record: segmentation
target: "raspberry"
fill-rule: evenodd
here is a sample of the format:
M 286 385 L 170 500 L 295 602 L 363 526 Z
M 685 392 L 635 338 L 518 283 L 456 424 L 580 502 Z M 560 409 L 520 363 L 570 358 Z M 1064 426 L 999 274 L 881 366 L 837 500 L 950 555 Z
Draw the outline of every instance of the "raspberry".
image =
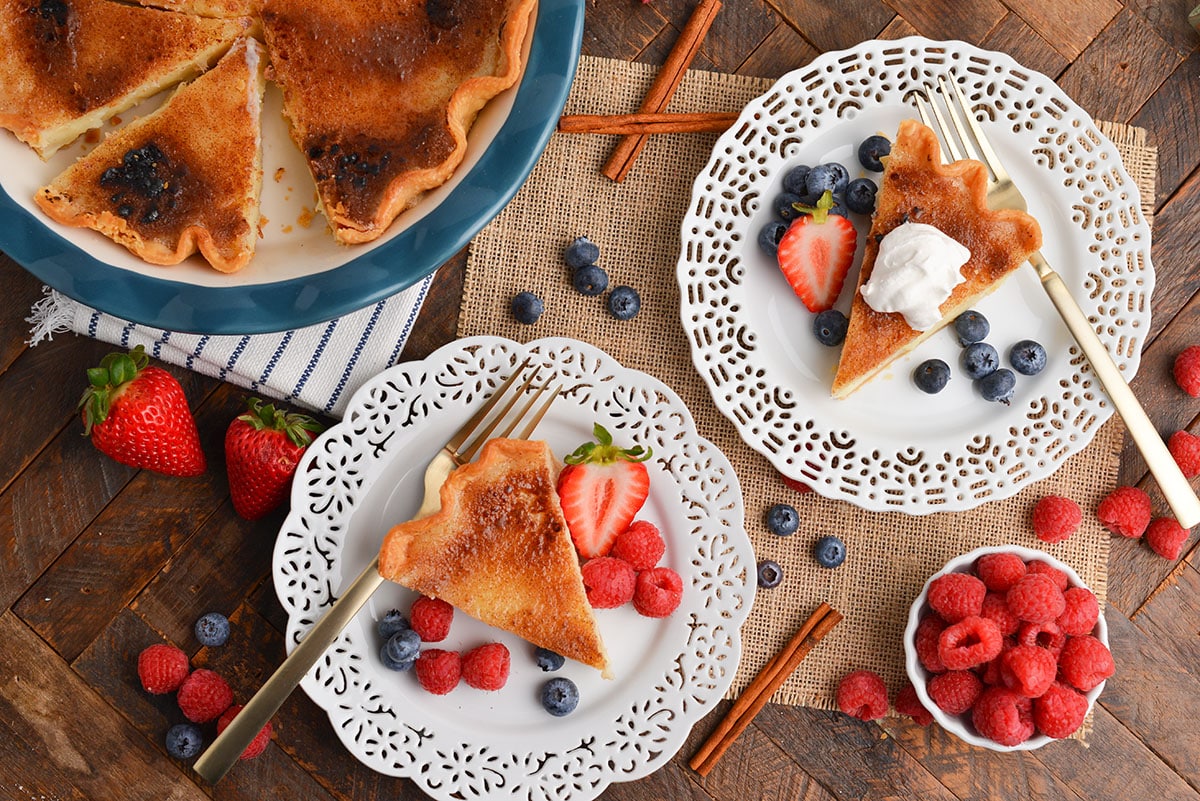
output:
M 1045 623 L 1023 623 L 1017 633 L 1017 642 L 1021 645 L 1031 645 L 1046 649 L 1057 659 L 1067 639 L 1067 636 L 1056 621 Z
M 252 759 L 260 755 L 266 748 L 271 738 L 273 729 L 272 722 L 268 722 L 258 733 L 239 757 L 242 760 Z M 244 705 L 236 704 L 229 707 L 220 717 L 217 722 L 217 732 L 219 736 L 242 709 Z
M 610 552 L 611 556 L 624 560 L 636 570 L 648 570 L 654 567 L 662 557 L 665 551 L 665 544 L 657 527 L 646 521 L 635 521 L 616 538 Z
M 976 561 L 975 568 L 976 573 L 988 589 L 997 592 L 1007 592 L 1026 572 L 1025 562 L 1016 554 L 1005 552 L 984 554 Z
M 989 619 L 996 623 L 1000 630 L 1002 635 L 1008 636 L 1016 633 L 1020 624 L 1019 620 L 1009 609 L 1003 594 L 995 592 L 989 592 L 985 597 L 980 614 L 984 618 Z
M 473 688 L 488 691 L 494 691 L 503 688 L 507 681 L 510 669 L 510 652 L 504 644 L 495 642 L 484 644 L 466 652 L 461 658 L 461 674 L 464 681 Z
M 907 682 L 897 694 L 894 700 L 894 706 L 897 713 L 908 716 L 916 723 L 921 726 L 927 726 L 935 720 L 932 715 L 921 703 L 916 691 L 911 682 Z
M 1070 585 L 1070 579 L 1067 573 L 1044 561 L 1038 560 L 1031 560 L 1027 565 L 1027 572 L 1031 574 L 1042 574 L 1052 579 L 1060 591 L 1065 591 Z
M 953 670 L 932 677 L 928 683 L 927 690 L 931 699 L 942 711 L 952 715 L 958 715 L 970 709 L 983 691 L 983 684 L 976 674 L 968 670 Z
M 1090 635 L 1083 635 L 1068 639 L 1063 647 L 1058 663 L 1060 677 L 1077 689 L 1086 693 L 1115 673 L 1115 666 L 1110 651 L 1101 641 Z
M 610 556 L 592 558 L 583 564 L 581 570 L 588 601 L 593 608 L 603 609 L 619 607 L 633 598 L 637 575 L 633 567 L 623 560 Z
M 875 673 L 869 670 L 858 670 L 845 675 L 839 683 L 836 693 L 836 698 L 839 709 L 847 715 L 866 721 L 882 718 L 888 712 L 888 702 L 886 688 L 882 679 Z
M 1065 540 L 1076 531 L 1082 521 L 1082 510 L 1076 502 L 1063 496 L 1049 495 L 1039 500 L 1032 513 L 1032 523 L 1034 534 L 1041 540 L 1048 543 L 1057 543 Z
M 633 597 L 633 607 L 643 616 L 654 618 L 662 618 L 671 615 L 681 602 L 683 589 L 682 578 L 673 570 L 666 567 L 657 567 L 644 571 L 637 575 Z
M 785 485 L 791 489 L 801 494 L 807 494 L 813 492 L 812 488 L 807 484 L 779 473 L 780 478 Z
M 974 669 L 984 685 L 991 686 L 1002 685 L 1003 681 L 1000 667 L 1002 658 L 1004 653 L 1014 645 L 1009 638 L 1006 638 L 1000 654 L 995 658 L 975 668 Z
M 1006 593 L 1006 602 L 1011 612 L 1024 622 L 1045 623 L 1054 621 L 1064 611 L 1065 603 L 1062 592 L 1053 579 L 1043 574 L 1031 573 L 1023 578 Z
M 422 651 L 416 661 L 415 670 L 419 685 L 430 693 L 437 695 L 447 694 L 458 685 L 461 675 L 461 659 L 458 652 L 434 648 Z
M 977 701 L 972 711 L 972 721 L 976 730 L 983 736 L 1005 746 L 1014 746 L 1023 742 L 1033 735 L 1035 729 L 1032 716 L 1032 701 L 1005 687 L 996 686 L 986 689 Z
M 177 700 L 179 707 L 185 716 L 194 723 L 205 723 L 219 718 L 233 703 L 233 692 L 227 682 L 218 674 L 210 670 L 201 668 L 192 672 L 178 689 Z
M 1156 519 L 1150 523 L 1145 533 L 1145 539 L 1150 548 L 1156 553 L 1165 558 L 1173 561 L 1178 559 L 1190 535 L 1190 530 L 1183 529 L 1174 518 L 1165 517 Z
M 1067 737 L 1076 731 L 1083 722 L 1087 712 L 1088 704 L 1087 698 L 1070 687 L 1060 682 L 1053 682 L 1046 692 L 1033 701 L 1033 718 L 1037 729 L 1047 736 L 1058 739 Z
M 948 623 L 956 623 L 968 617 L 979 615 L 987 589 L 983 582 L 975 576 L 963 573 L 950 573 L 935 578 L 930 584 L 928 592 L 928 601 L 931 608 Z
M 448 635 L 453 618 L 454 611 L 452 606 L 445 600 L 423 596 L 413 602 L 410 612 L 410 628 L 418 634 L 423 642 L 439 642 L 445 639 Z
M 1057 669 L 1057 661 L 1052 653 L 1035 645 L 1018 645 L 1001 654 L 1000 663 L 1000 677 L 1005 686 L 1025 697 L 1036 698 L 1046 691 L 1055 678 Z
M 978 616 L 971 616 L 946 628 L 939 637 L 938 654 L 942 662 L 948 670 L 963 670 L 989 661 L 994 658 L 1001 652 L 1003 645 L 1003 637 L 995 622 Z
M 1100 502 L 1096 514 L 1102 524 L 1115 533 L 1130 538 L 1138 538 L 1143 534 L 1151 519 L 1152 507 L 1150 498 L 1143 490 L 1132 486 L 1123 486 L 1117 488 Z
M 947 625 L 941 618 L 931 613 L 922 618 L 915 631 L 914 638 L 914 644 L 919 660 L 926 670 L 932 673 L 940 673 L 946 670 L 938 654 L 938 644 L 940 636 Z
M 1185 430 L 1180 430 L 1171 435 L 1167 443 L 1167 447 L 1183 474 L 1189 479 L 1200 475 L 1200 438 Z
M 161 642 L 148 647 L 139 654 L 137 664 L 138 676 L 145 691 L 154 694 L 164 694 L 177 690 L 187 677 L 190 670 L 188 657 L 181 649 Z
M 1063 613 L 1057 618 L 1056 622 L 1064 634 L 1075 636 L 1091 633 L 1099 617 L 1099 608 L 1098 601 L 1091 591 L 1083 587 L 1074 587 L 1064 591 L 1064 598 L 1066 605 Z
M 1193 397 L 1200 397 L 1200 345 L 1193 345 L 1186 348 L 1176 356 L 1173 366 L 1173 375 L 1178 386 Z

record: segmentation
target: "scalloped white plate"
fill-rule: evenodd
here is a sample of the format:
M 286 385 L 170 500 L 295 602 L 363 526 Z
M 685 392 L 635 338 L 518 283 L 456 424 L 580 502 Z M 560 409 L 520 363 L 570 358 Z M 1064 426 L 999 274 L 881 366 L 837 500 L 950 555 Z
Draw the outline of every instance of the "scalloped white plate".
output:
M 955 367 L 961 350 L 950 331 L 940 333 L 844 401 L 829 395 L 839 350 L 818 345 L 810 330 L 812 318 L 755 240 L 786 170 L 797 164 L 839 160 L 856 176 L 871 175 L 858 165 L 855 149 L 862 138 L 880 131 L 893 136 L 900 120 L 917 115 L 904 99 L 911 90 L 947 73 L 960 82 L 1002 159 L 1023 191 L 1045 234 L 1044 255 L 1062 276 L 1129 380 L 1135 374 L 1149 323 L 1154 278 L 1150 260 L 1150 227 L 1140 212 L 1139 195 L 1114 146 L 1098 131 L 1090 117 L 1046 77 L 1020 66 L 1011 57 L 956 42 L 937 42 L 915 37 L 892 41 L 870 41 L 846 51 L 828 53 L 786 76 L 744 109 L 738 121 L 717 142 L 708 165 L 699 173 L 682 227 L 682 249 L 677 269 L 683 324 L 691 341 L 693 360 L 719 408 L 730 418 L 744 440 L 786 475 L 824 494 L 872 510 L 897 510 L 915 514 L 962 510 L 1007 497 L 1051 473 L 1088 443 L 1113 410 L 1030 268 L 1023 268 L 978 306 L 993 325 L 989 340 L 1003 355 L 1014 342 L 1030 337 L 1047 346 L 1049 367 L 1034 378 L 1020 377 L 1012 406 L 984 402 L 958 370 L 945 391 L 933 397 L 914 389 L 908 376 L 920 361 L 938 356 Z M 848 313 L 857 264 L 837 305 Z M 867 219 L 856 220 L 865 235 Z
M 273 573 L 276 591 L 288 615 L 287 642 L 292 648 L 335 597 L 334 589 L 348 584 L 373 557 L 389 527 L 410 517 L 420 505 L 424 467 L 447 439 L 526 356 L 562 377 L 566 390 L 537 431 L 560 457 L 590 437 L 594 421 L 605 425 L 618 441 L 652 446 L 651 495 L 639 516 L 658 525 L 668 545 L 663 562 L 684 577 L 684 601 L 672 616 L 658 621 L 641 617 L 629 606 L 596 612 L 617 678 L 603 681 L 596 670 L 570 661 L 556 674 L 543 673 L 534 663 L 532 645 L 458 613 L 443 647 L 462 651 L 486 641 L 504 641 L 512 655 L 511 675 L 504 690 L 486 694 L 463 684 L 444 697 L 423 692 L 412 673 L 383 668 L 374 623 L 391 608 L 408 609 L 414 594 L 400 586 L 385 583 L 301 684 L 329 716 L 334 730 L 354 757 L 381 773 L 410 777 L 422 790 L 439 799 L 514 797 L 583 800 L 594 798 L 612 782 L 641 778 L 672 759 L 696 721 L 721 698 L 733 680 L 741 651 L 740 628 L 755 595 L 755 556 L 744 529 L 741 491 L 731 465 L 715 447 L 697 434 L 689 411 L 671 390 L 649 375 L 625 369 L 597 348 L 570 339 L 543 339 L 525 345 L 484 336 L 452 343 L 419 362 L 396 365 L 370 381 L 355 394 L 342 422 L 322 435 L 305 453 L 292 491 L 292 509 L 276 542 Z M 580 686 L 581 705 L 568 717 L 553 718 L 540 707 L 538 689 L 551 675 L 566 675 Z

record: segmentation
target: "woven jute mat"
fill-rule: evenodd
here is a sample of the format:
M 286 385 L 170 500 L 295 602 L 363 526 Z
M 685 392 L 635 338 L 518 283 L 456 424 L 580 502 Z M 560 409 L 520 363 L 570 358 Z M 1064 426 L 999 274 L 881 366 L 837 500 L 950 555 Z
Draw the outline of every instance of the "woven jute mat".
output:
M 834 692 L 839 678 L 850 669 L 874 668 L 895 693 L 905 679 L 902 633 L 909 606 L 928 576 L 954 556 L 980 546 L 1013 543 L 1042 548 L 1072 565 L 1105 604 L 1109 538 L 1090 512 L 1114 484 L 1123 430 L 1115 420 L 1101 427 L 1091 444 L 1052 475 L 1013 497 L 966 512 L 920 516 L 862 511 L 851 504 L 789 490 L 766 460 L 742 442 L 732 424 L 718 411 L 690 360 L 689 345 L 680 321 L 680 297 L 675 275 L 681 223 L 693 178 L 707 162 L 717 135 L 653 135 L 626 181 L 617 185 L 599 173 L 617 138 L 609 136 L 555 134 L 529 180 L 503 212 L 477 236 L 470 247 L 459 336 L 496 335 L 524 342 L 547 336 L 566 336 L 593 343 L 627 366 L 644 371 L 669 384 L 690 408 L 700 433 L 720 447 L 733 465 L 744 494 L 747 530 L 759 558 L 778 560 L 786 575 L 780 587 L 760 591 L 743 632 L 744 652 L 730 695 L 738 694 L 822 600 L 846 616 L 772 699 L 779 703 L 835 709 Z M 583 57 L 566 113 L 624 113 L 635 109 L 656 74 L 653 66 Z M 620 322 L 608 315 L 602 297 L 583 297 L 573 290 L 561 255 L 566 244 L 581 234 L 599 243 L 612 286 L 628 283 L 640 292 L 644 308 L 633 321 Z M 770 80 L 696 71 L 687 74 L 672 103 L 672 111 L 736 111 L 771 86 Z M 1083 527 L 1065 543 L 1045 547 L 1032 534 L 1029 521 L 1032 505 L 1045 494 L 1062 494 L 1076 499 L 1085 511 Z M 1138 128 L 1100 123 L 1103 132 L 1115 142 L 1140 189 L 1148 218 L 1153 205 L 1156 154 Z M 767 507 L 782 500 L 797 506 L 803 523 L 800 532 L 785 539 L 770 534 L 762 520 Z M 810 555 L 814 540 L 827 533 L 844 538 L 850 557 L 836 570 L 820 569 Z M 510 297 L 525 289 L 544 299 L 546 311 L 535 325 L 517 324 L 510 313 Z

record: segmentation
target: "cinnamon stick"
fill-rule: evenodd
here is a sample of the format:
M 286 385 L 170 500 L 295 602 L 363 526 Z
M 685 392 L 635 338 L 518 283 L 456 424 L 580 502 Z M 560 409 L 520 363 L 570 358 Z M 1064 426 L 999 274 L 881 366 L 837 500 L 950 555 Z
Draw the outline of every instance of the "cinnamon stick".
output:
M 722 4 L 720 0 L 702 0 L 689 19 L 650 88 L 639 109 L 643 113 L 664 112 L 698 50 Z M 646 134 L 628 134 L 617 145 L 602 169 L 602 174 L 616 182 L 622 182 L 629 172 L 646 142 Z
M 631 134 L 645 135 L 663 133 L 722 132 L 734 123 L 740 115 L 736 112 L 713 112 L 709 113 L 641 113 L 618 115 L 565 115 L 560 118 L 557 130 L 562 133 Z
M 702 776 L 706 776 L 726 750 L 730 747 L 779 688 L 796 669 L 813 647 L 831 631 L 842 619 L 842 615 L 825 603 L 821 603 L 787 643 L 767 664 L 741 694 L 725 717 L 689 761 L 689 765 Z

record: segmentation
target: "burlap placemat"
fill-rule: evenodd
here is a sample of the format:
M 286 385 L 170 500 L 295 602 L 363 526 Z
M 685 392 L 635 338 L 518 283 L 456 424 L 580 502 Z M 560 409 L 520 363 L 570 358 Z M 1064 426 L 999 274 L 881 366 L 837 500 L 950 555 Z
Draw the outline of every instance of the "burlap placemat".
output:
M 741 690 L 822 600 L 842 612 L 846 619 L 808 657 L 802 667 L 777 693 L 774 702 L 833 709 L 837 680 L 850 669 L 872 668 L 896 691 L 905 679 L 902 634 L 908 608 L 928 576 L 955 555 L 982 545 L 1012 543 L 1039 547 L 1028 522 L 1032 503 L 1047 493 L 1067 494 L 1089 511 L 1114 484 L 1122 431 L 1115 421 L 1101 428 L 1092 444 L 1049 477 L 1010 499 L 971 511 L 915 517 L 899 513 L 868 513 L 845 502 L 790 491 L 767 461 L 747 446 L 714 404 L 690 360 L 689 346 L 679 319 L 680 299 L 675 275 L 680 226 L 693 178 L 707 162 L 716 135 L 653 135 L 627 180 L 619 185 L 601 176 L 600 169 L 616 139 L 610 136 L 556 134 L 528 181 L 504 211 L 474 239 L 470 249 L 458 335 L 498 335 L 524 342 L 547 336 L 569 336 L 597 345 L 627 366 L 651 373 L 673 388 L 690 408 L 700 433 L 720 447 L 733 464 L 745 496 L 746 527 L 759 558 L 778 560 L 786 575 L 780 587 L 760 591 L 744 630 L 744 653 L 730 696 Z M 656 73 L 653 66 L 584 57 L 567 106 L 567 113 L 623 113 L 635 109 Z M 628 284 L 639 289 L 644 307 L 636 319 L 621 323 L 606 313 L 604 297 L 584 297 L 573 291 L 561 254 L 567 242 L 584 233 L 598 243 L 613 285 Z M 686 76 L 671 106 L 674 111 L 736 111 L 771 85 L 769 80 L 695 71 Z M 1063 544 L 1042 547 L 1073 566 L 1104 603 L 1109 539 L 1089 512 L 1080 531 Z M 1100 124 L 1116 143 L 1141 190 L 1147 216 L 1152 208 L 1156 155 L 1137 128 Z M 782 500 L 796 505 L 803 521 L 800 532 L 786 539 L 769 534 L 762 519 L 767 507 Z M 811 557 L 812 542 L 825 533 L 845 539 L 850 556 L 839 569 L 821 569 Z M 546 311 L 534 326 L 520 325 L 510 316 L 510 297 L 525 289 L 544 299 Z

